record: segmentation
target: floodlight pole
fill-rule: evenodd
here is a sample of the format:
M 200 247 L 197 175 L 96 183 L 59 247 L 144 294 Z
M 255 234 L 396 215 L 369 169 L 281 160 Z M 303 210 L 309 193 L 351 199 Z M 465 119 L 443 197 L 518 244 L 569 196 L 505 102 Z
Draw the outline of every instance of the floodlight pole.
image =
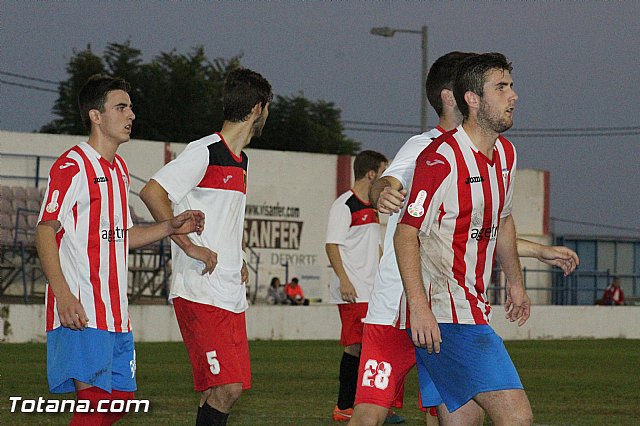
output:
M 427 129 L 427 113 L 428 103 L 426 93 L 426 82 L 428 67 L 428 26 L 422 26 L 420 30 L 399 29 L 387 27 L 375 27 L 370 30 L 370 34 L 386 37 L 393 37 L 395 33 L 404 33 L 421 34 L 422 56 L 421 81 L 421 85 L 420 89 L 421 97 L 421 105 L 420 124 L 421 132 L 425 132 Z

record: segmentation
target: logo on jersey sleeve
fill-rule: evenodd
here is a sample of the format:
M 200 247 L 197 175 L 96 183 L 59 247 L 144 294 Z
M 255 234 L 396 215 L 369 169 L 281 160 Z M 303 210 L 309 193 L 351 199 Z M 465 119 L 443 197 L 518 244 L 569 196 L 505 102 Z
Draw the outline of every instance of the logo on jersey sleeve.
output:
M 52 193 L 51 199 L 49 203 L 47 205 L 45 209 L 47 213 L 52 213 L 56 212 L 59 208 L 58 199 L 59 195 L 59 191 L 55 189 Z
M 427 198 L 427 192 L 424 190 L 420 190 L 417 195 L 416 200 L 412 203 L 407 206 L 407 211 L 411 216 L 415 217 L 419 217 L 423 216 L 425 211 L 424 208 L 424 204 Z
M 441 160 L 438 159 L 434 160 L 427 160 L 426 163 L 427 166 L 435 166 L 439 164 L 440 164 L 444 165 L 445 163 Z

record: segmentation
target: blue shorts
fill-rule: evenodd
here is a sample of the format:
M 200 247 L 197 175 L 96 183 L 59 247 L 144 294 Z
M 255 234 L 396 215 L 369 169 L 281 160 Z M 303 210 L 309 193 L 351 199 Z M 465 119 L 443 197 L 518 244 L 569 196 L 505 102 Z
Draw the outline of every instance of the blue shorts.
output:
M 75 392 L 74 379 L 97 387 L 111 393 L 113 389 L 126 392 L 132 392 L 136 390 L 136 366 L 133 336 L 131 332 L 123 333 L 118 333 L 90 328 L 79 331 L 75 331 L 65 327 L 59 327 L 47 333 L 47 376 L 51 393 L 62 393 Z
M 417 362 L 417 366 L 420 400 L 422 407 L 436 407 L 444 402 L 443 401 L 425 366 L 421 362 Z M 416 348 L 416 358 L 419 359 L 418 348 Z M 411 333 L 409 329 L 409 336 L 411 339 Z
M 449 412 L 453 412 L 471 400 L 475 395 L 484 392 L 512 389 L 523 389 L 522 385 L 514 365 L 509 356 L 502 340 L 489 325 L 447 324 L 439 324 L 442 341 L 439 354 L 429 354 L 425 348 L 416 348 L 418 369 L 424 367 L 443 400 Z M 420 385 L 422 393 L 422 382 Z

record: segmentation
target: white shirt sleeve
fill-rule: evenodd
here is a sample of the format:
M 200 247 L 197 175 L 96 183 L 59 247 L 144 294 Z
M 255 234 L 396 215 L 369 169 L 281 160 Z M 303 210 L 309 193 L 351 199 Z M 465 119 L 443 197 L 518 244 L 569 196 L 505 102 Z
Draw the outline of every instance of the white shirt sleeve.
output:
M 512 214 L 513 195 L 515 184 L 517 157 L 514 150 L 514 161 L 512 170 L 510 172 L 509 181 L 509 185 L 507 189 L 503 209 L 501 213 L 501 219 Z
M 399 180 L 403 188 L 407 190 L 412 181 L 415 169 L 416 159 L 431 141 L 433 137 L 437 137 L 441 134 L 439 130 L 433 128 L 430 132 L 415 136 L 409 139 L 400 149 L 391 163 L 384 172 L 382 177 L 387 176 L 393 177 Z
M 178 205 L 186 195 L 199 184 L 204 176 L 208 165 L 209 155 L 207 144 L 198 143 L 198 141 L 189 144 L 183 152 L 153 175 L 152 179 L 157 181 L 167 192 L 171 201 Z
M 340 203 L 334 203 L 330 211 L 326 237 L 326 243 L 329 243 L 343 245 L 346 240 L 351 223 L 351 213 L 348 206 L 342 202 Z

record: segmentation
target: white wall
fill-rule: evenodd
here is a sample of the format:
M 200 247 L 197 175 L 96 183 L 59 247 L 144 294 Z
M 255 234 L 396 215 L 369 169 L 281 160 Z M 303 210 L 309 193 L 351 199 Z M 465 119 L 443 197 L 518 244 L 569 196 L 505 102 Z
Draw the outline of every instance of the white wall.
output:
M 531 319 L 522 328 L 504 319 L 503 306 L 495 306 L 492 324 L 497 333 L 507 340 L 551 339 L 612 338 L 640 339 L 640 307 L 630 306 L 615 307 L 595 306 L 533 306 Z M 247 313 L 247 332 L 250 340 L 338 340 L 340 335 L 340 322 L 336 305 L 313 305 L 304 307 L 259 305 L 250 307 Z M 44 305 L 0 305 L 0 343 L 45 342 L 44 322 Z M 172 306 L 136 305 L 129 307 L 136 341 L 182 341 Z

